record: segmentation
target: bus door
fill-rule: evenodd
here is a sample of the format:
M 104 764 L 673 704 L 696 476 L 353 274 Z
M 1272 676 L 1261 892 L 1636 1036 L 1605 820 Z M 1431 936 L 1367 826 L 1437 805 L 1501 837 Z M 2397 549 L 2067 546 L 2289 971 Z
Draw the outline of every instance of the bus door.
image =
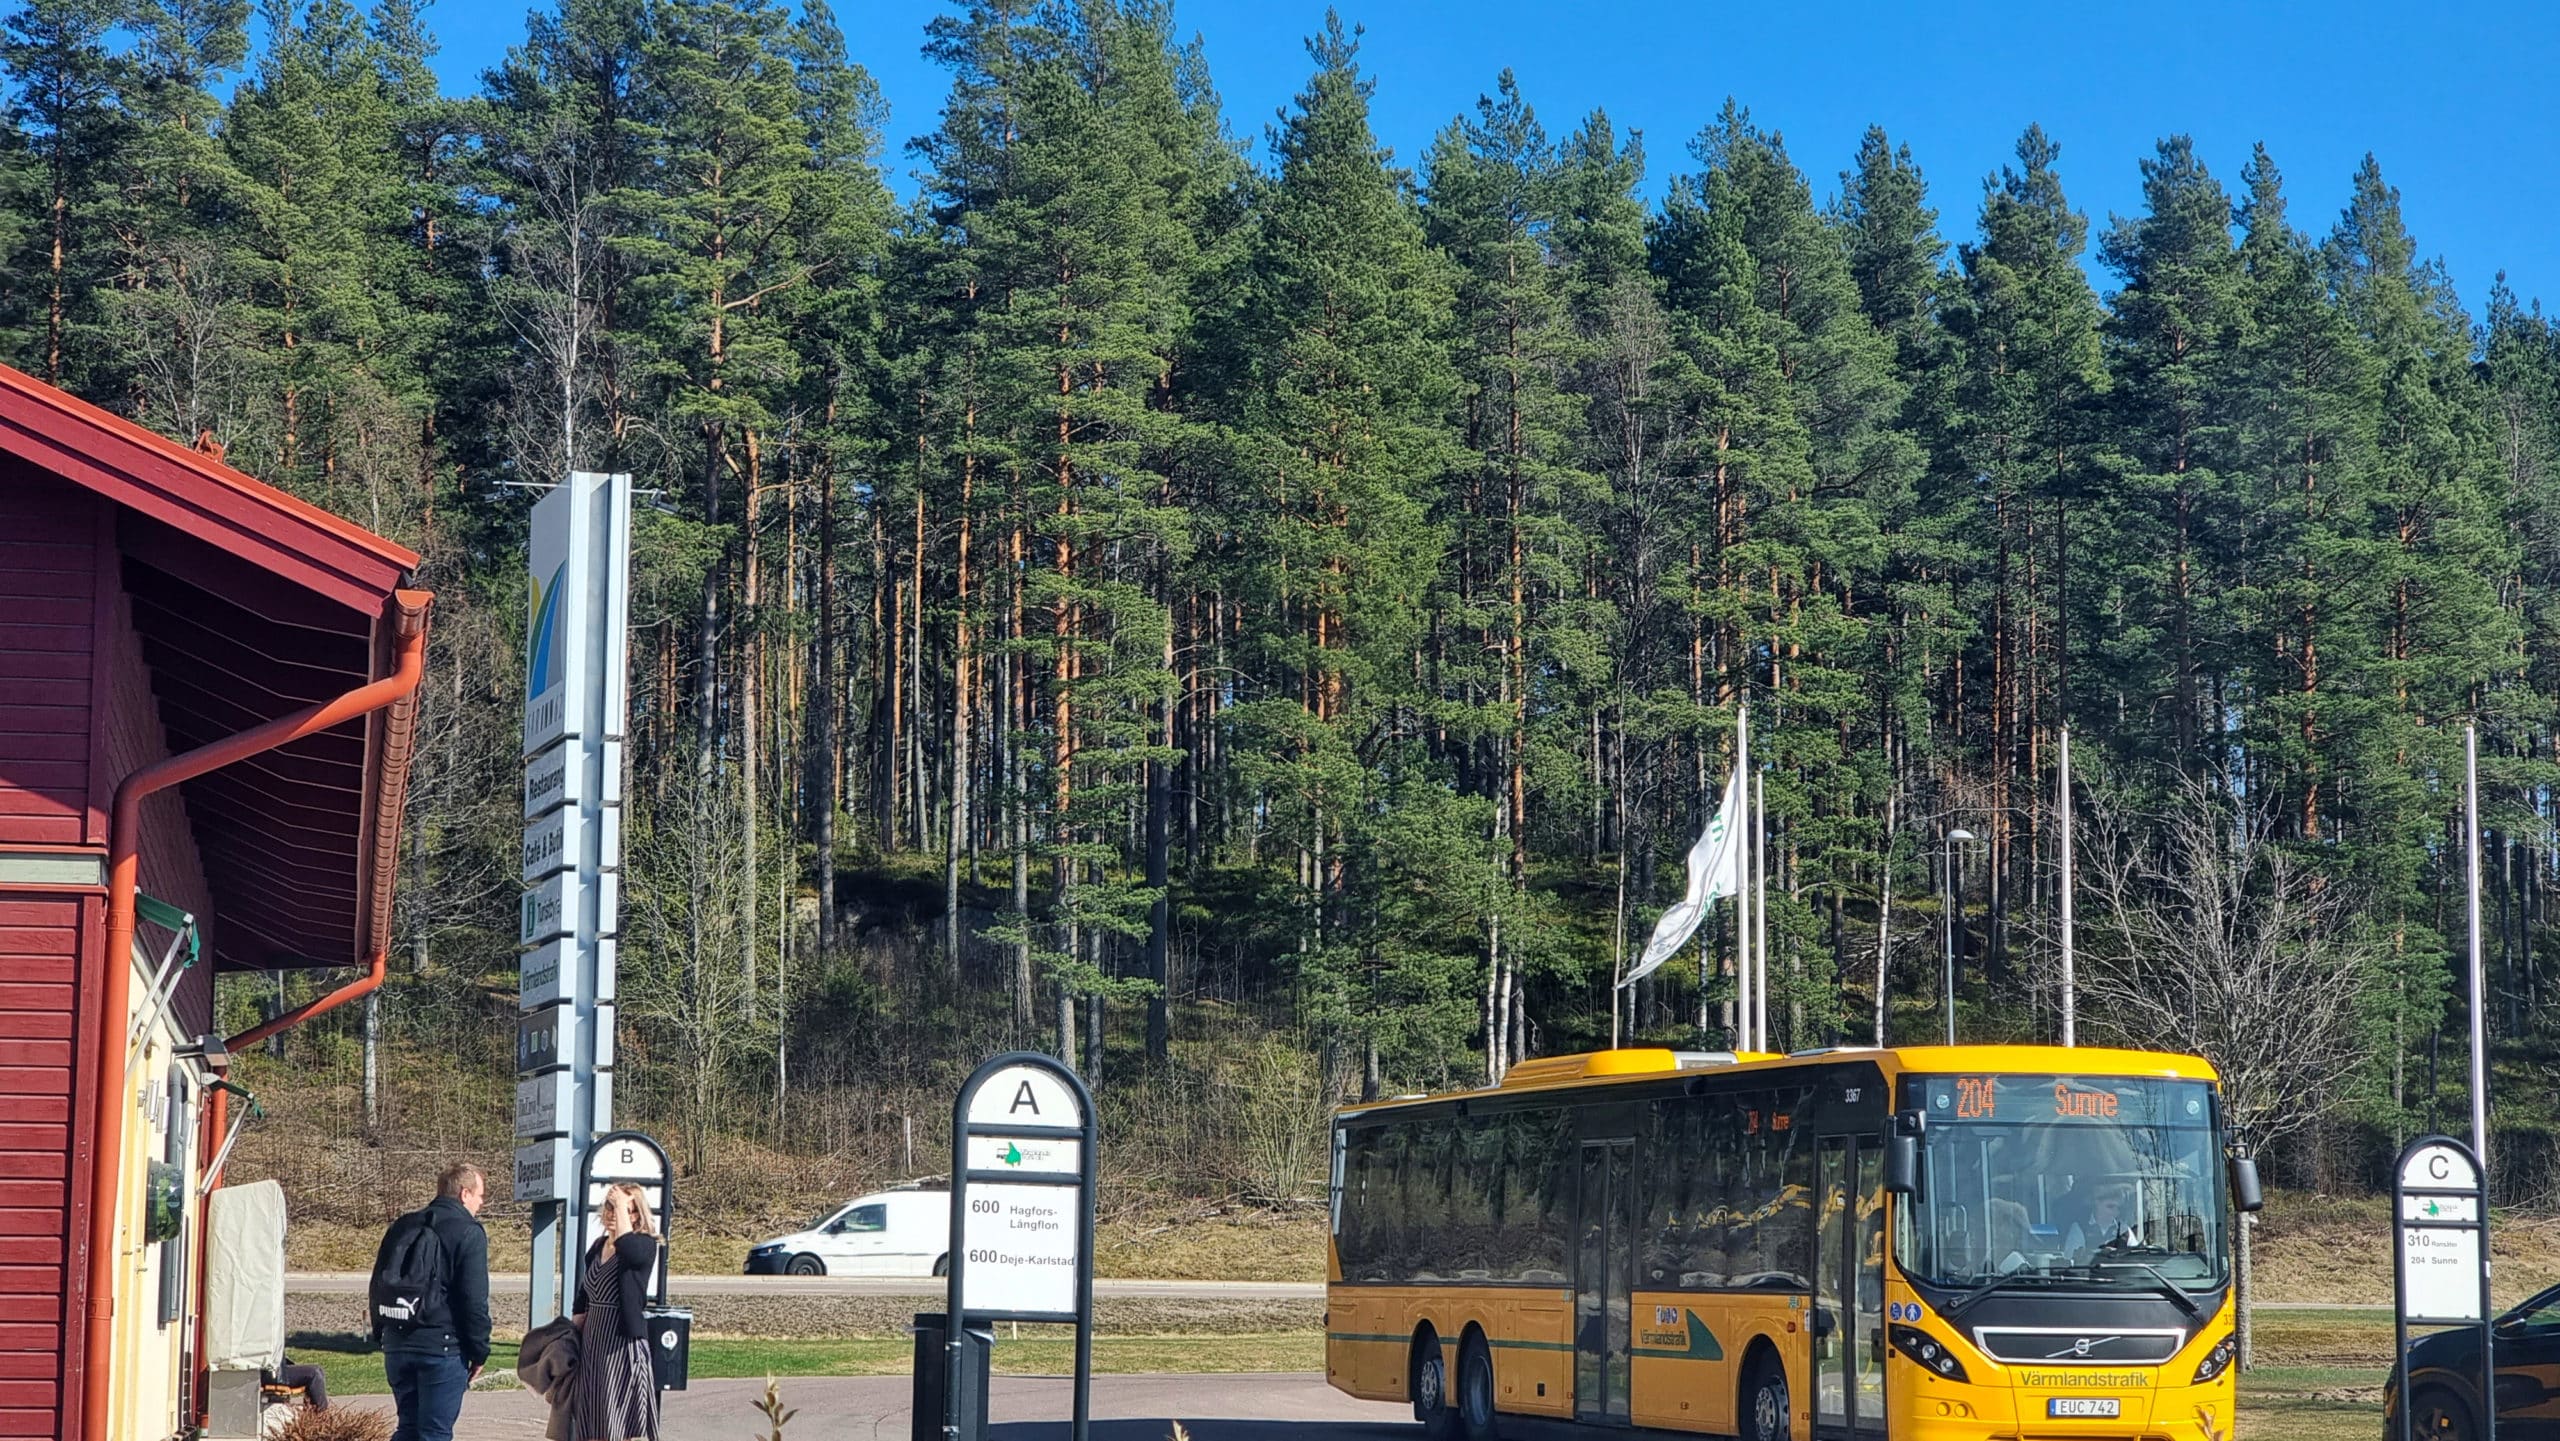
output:
M 1577 1420 L 1626 1424 L 1629 1419 L 1629 1396 L 1634 1227 L 1634 1143 L 1630 1137 L 1586 1141 L 1581 1147 L 1576 1236 L 1576 1363 L 1574 1401 Z
M 1813 1338 L 1816 1432 L 1823 1437 L 1883 1436 L 1883 1199 L 1878 1145 L 1855 1136 L 1834 1136 L 1820 1141 L 1817 1193 L 1819 1203 Z

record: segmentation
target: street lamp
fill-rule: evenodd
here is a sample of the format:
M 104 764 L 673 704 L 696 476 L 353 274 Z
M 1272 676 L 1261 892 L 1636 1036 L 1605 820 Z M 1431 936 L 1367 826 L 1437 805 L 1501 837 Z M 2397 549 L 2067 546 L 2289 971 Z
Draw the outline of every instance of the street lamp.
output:
M 1962 914 L 1962 871 L 1959 847 L 1977 839 L 1970 831 L 1958 827 L 1948 833 L 1946 859 L 1948 897 L 1942 1003 L 1945 1044 L 1955 1045 L 1955 979 L 1965 938 Z

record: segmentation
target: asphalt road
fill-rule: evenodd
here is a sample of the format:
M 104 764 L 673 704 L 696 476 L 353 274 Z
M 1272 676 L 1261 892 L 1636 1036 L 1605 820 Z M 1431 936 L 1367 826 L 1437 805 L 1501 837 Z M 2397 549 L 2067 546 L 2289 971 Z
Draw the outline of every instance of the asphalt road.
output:
M 1330 1388 L 1320 1374 L 1095 1377 L 1092 1386 L 1092 1441 L 1168 1441 L 1176 1420 L 1194 1441 L 1412 1441 L 1417 1433 L 1408 1407 L 1353 1400 Z M 905 1441 L 910 1435 L 911 1377 L 794 1378 L 780 1383 L 783 1405 L 798 1412 L 785 1434 L 841 1441 Z M 755 1405 L 763 1398 L 763 1381 L 732 1379 L 701 1381 L 685 1392 L 663 1395 L 662 1441 L 736 1441 L 737 1437 L 767 1434 Z M 990 1441 L 1067 1441 L 1072 1385 L 1063 1378 L 996 1377 L 992 1381 Z M 480 1441 L 540 1441 L 547 1408 L 527 1390 L 507 1389 L 471 1393 L 456 1433 Z M 388 1397 L 358 1397 L 343 1404 L 388 1409 Z
M 927 1297 L 943 1295 L 944 1281 L 928 1278 L 748 1276 L 745 1275 L 672 1276 L 669 1289 L 671 1299 L 710 1295 L 912 1296 Z M 1323 1283 L 1104 1279 L 1094 1281 L 1097 1297 L 1316 1299 L 1325 1294 Z M 287 1272 L 284 1290 L 293 1295 L 357 1295 L 366 1291 L 368 1276 L 358 1272 Z M 526 1276 L 520 1273 L 492 1273 L 491 1288 L 494 1295 L 524 1295 L 528 1289 Z

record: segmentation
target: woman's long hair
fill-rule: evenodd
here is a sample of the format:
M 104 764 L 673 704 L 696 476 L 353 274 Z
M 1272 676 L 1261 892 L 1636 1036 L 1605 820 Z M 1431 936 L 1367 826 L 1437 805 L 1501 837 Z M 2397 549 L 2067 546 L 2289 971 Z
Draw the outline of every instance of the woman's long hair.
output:
M 606 1187 L 602 1204 L 609 1207 L 620 1197 L 628 1197 L 631 1203 L 633 1220 L 632 1231 L 655 1238 L 659 1235 L 644 1191 L 639 1185 L 628 1182 L 615 1182 Z

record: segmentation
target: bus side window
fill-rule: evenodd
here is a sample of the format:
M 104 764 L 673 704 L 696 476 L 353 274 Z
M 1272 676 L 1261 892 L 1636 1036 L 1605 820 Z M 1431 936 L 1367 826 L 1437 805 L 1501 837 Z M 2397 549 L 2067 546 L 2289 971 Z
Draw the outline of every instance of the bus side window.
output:
M 1538 1139 L 1543 1162 L 1540 1169 L 1541 1221 L 1525 1279 L 1561 1284 L 1566 1280 L 1579 1167 L 1579 1149 L 1568 1114 L 1560 1109 L 1542 1113 Z
M 1637 1179 L 1643 1194 L 1642 1273 L 1646 1285 L 1666 1288 L 1699 1284 L 1697 1250 L 1706 1233 L 1699 1223 L 1709 1164 L 1699 1149 L 1700 1123 L 1706 1104 L 1698 1098 L 1660 1099 L 1651 1106 L 1647 1153 Z
M 1403 1280 L 1409 1252 L 1408 1219 L 1403 1183 L 1405 1144 L 1409 1125 L 1391 1122 L 1376 1129 L 1371 1161 L 1372 1218 L 1370 1280 L 1386 1281 Z
M 1448 1248 L 1447 1272 L 1460 1279 L 1489 1280 L 1496 1255 L 1492 1236 L 1502 1210 L 1501 1143 L 1496 1123 L 1486 1117 L 1459 1118 L 1451 1143 Z
M 1789 1277 L 1795 1289 L 1809 1289 L 1814 1268 L 1814 1231 L 1813 1200 L 1816 1146 L 1808 1128 L 1796 1123 L 1803 1117 L 1812 1093 L 1807 1089 L 1778 1095 L 1777 1115 L 1787 1123 L 1774 1133 L 1775 1169 L 1782 1190 L 1770 1269 Z

